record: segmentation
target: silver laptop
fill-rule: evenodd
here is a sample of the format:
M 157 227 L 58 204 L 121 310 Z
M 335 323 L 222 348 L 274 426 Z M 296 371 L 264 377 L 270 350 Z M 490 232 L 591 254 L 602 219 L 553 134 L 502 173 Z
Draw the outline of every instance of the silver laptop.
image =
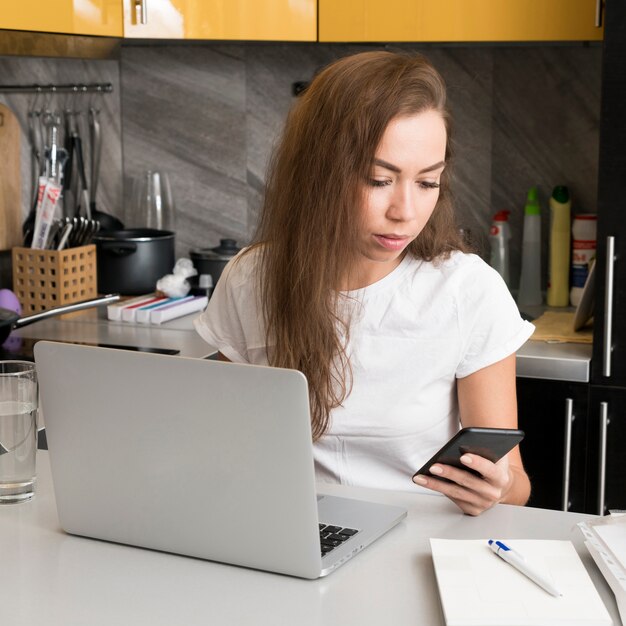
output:
M 306 378 L 298 371 L 105 348 L 41 341 L 34 348 L 60 525 L 69 533 L 311 579 L 328 574 L 394 526 L 407 515 L 404 508 L 316 494 Z

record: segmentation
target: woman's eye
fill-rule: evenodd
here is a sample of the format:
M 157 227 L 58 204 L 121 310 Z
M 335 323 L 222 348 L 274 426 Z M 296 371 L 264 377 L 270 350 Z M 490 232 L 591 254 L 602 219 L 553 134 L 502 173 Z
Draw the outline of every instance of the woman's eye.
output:
M 418 183 L 421 188 L 426 189 L 436 189 L 440 188 L 440 183 L 428 181 L 421 181 Z
M 369 185 L 373 187 L 382 187 L 386 186 L 390 184 L 390 182 L 391 181 L 387 180 L 369 179 Z

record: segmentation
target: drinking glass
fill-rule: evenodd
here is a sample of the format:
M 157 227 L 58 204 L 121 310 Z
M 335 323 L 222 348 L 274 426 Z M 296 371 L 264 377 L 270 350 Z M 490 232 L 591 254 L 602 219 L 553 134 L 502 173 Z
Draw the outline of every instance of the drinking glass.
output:
M 36 475 L 35 468 L 37 440 L 38 390 L 36 370 L 34 362 L 16 361 L 0 361 L 0 505 L 27 501 L 34 496 Z
M 135 184 L 135 198 L 133 204 L 133 210 L 134 214 L 131 220 L 137 227 L 175 231 L 175 211 L 168 174 L 162 172 L 147 170 Z

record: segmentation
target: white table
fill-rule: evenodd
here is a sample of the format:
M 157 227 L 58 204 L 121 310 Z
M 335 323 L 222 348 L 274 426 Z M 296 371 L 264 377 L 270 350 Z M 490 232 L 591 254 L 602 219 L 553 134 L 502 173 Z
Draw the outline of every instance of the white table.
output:
M 37 497 L 29 503 L 0 507 L 0 622 L 9 626 L 117 626 L 269 625 L 275 626 L 352 625 L 434 626 L 444 624 L 428 541 L 430 537 L 459 538 L 527 538 L 568 539 L 573 541 L 617 626 L 620 622 L 613 594 L 585 550 L 576 522 L 589 517 L 577 514 L 500 505 L 476 518 L 465 516 L 444 497 L 324 485 L 323 492 L 370 499 L 404 506 L 410 509 L 406 520 L 327 578 L 309 581 L 67 535 L 59 528 L 47 452 L 39 452 Z

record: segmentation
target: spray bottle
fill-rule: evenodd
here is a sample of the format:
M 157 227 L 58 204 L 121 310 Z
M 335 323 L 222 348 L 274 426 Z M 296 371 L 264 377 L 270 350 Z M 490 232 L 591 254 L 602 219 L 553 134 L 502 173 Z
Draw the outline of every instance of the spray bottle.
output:
M 510 264 L 509 259 L 509 241 L 511 237 L 508 219 L 509 211 L 499 211 L 494 215 L 492 224 L 490 229 L 489 238 L 491 247 L 490 264 L 502 277 L 505 283 L 509 286 L 510 280 L 509 268 Z
M 541 220 L 540 209 L 537 197 L 537 188 L 533 187 L 528 191 L 524 214 L 524 223 L 523 232 L 521 273 L 519 290 L 517 302 L 521 306 L 536 306 L 542 304 L 541 283 Z
M 549 267 L 547 297 L 547 305 L 559 307 L 569 305 L 569 277 L 570 255 L 571 203 L 567 186 L 556 186 L 549 201 L 550 209 L 550 238 Z

